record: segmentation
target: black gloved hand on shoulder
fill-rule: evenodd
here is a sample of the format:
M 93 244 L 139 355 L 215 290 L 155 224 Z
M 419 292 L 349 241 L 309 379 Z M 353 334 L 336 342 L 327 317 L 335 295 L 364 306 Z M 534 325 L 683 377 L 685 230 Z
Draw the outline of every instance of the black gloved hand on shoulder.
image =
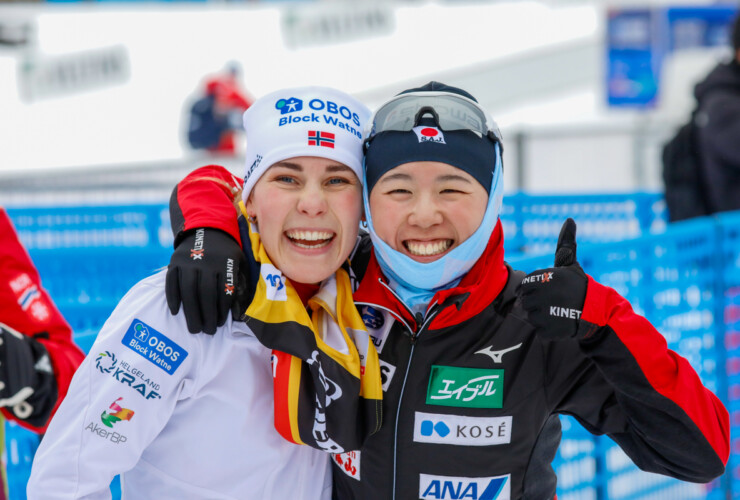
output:
M 568 218 L 562 226 L 556 249 L 554 267 L 537 270 L 527 275 L 517 289 L 522 306 L 527 311 L 529 320 L 537 329 L 537 334 L 544 339 L 553 340 L 561 340 L 579 337 L 580 319 L 586 295 L 588 279 L 576 259 L 576 225 L 572 218 Z
M 19 419 L 38 427 L 43 427 L 47 422 L 58 398 L 55 378 L 47 350 L 40 342 L 13 329 L 7 325 L 0 323 L 0 406 L 8 409 Z
M 212 228 L 198 228 L 189 231 L 180 238 L 171 257 L 166 277 L 166 295 L 168 306 L 172 314 L 177 314 L 182 305 L 188 329 L 191 333 L 203 332 L 214 335 L 217 327 L 224 325 L 230 311 L 234 320 L 243 320 L 243 315 L 249 303 L 246 296 L 248 270 L 244 254 L 238 243 L 228 234 L 220 230 Z

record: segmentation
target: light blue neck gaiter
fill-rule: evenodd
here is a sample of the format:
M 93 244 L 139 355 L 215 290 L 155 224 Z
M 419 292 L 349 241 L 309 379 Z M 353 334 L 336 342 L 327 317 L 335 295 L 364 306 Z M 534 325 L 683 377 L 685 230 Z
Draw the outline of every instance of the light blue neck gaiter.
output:
M 503 195 L 503 178 L 499 145 L 496 143 L 496 159 L 488 202 L 483 220 L 475 232 L 460 245 L 438 260 L 428 263 L 420 263 L 400 252 L 393 249 L 379 237 L 375 231 L 369 203 L 366 178 L 363 189 L 365 212 L 369 231 L 374 247 L 377 260 L 392 289 L 414 313 L 424 313 L 429 302 L 437 291 L 456 286 L 484 252 L 499 216 Z

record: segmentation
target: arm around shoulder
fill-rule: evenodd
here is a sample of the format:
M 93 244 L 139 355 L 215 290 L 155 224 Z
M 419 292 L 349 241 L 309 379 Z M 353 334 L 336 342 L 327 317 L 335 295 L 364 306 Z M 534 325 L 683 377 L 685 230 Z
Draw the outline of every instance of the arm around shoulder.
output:
M 242 188 L 242 180 L 232 174 L 223 167 L 215 165 L 209 165 L 197 169 L 189 174 L 174 188 L 170 200 L 170 215 L 173 234 L 175 238 L 176 247 L 186 232 L 197 228 L 206 227 L 222 230 L 231 236 L 236 242 L 240 243 L 240 236 L 237 220 L 237 214 L 233 201 L 235 194 Z

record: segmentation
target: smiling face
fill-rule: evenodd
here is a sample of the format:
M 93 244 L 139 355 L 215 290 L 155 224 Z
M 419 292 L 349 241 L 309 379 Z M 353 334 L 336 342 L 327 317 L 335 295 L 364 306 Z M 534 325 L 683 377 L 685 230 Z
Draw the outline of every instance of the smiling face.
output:
M 432 262 L 444 256 L 471 236 L 482 222 L 488 201 L 488 194 L 481 184 L 464 171 L 445 163 L 426 161 L 420 161 L 403 164 L 385 173 L 373 187 L 369 202 L 374 227 L 377 235 L 393 249 L 406 255 L 418 262 Z
M 290 279 L 302 283 L 317 283 L 332 275 L 348 257 L 356 242 L 362 210 L 361 203 L 362 190 L 358 178 L 350 168 L 335 161 L 317 157 L 296 157 L 276 163 L 265 172 L 252 189 L 246 205 L 247 213 L 256 217 L 262 242 L 273 264 Z

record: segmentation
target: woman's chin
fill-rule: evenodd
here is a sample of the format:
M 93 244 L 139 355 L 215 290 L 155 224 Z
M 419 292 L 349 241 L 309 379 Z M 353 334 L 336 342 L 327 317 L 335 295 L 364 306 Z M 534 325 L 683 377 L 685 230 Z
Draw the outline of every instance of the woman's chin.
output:
M 283 274 L 292 281 L 295 282 L 307 284 L 315 284 L 320 283 L 334 274 L 339 266 L 325 266 L 325 268 L 317 266 L 309 266 L 307 269 L 306 266 L 289 266 L 288 270 L 283 270 Z

